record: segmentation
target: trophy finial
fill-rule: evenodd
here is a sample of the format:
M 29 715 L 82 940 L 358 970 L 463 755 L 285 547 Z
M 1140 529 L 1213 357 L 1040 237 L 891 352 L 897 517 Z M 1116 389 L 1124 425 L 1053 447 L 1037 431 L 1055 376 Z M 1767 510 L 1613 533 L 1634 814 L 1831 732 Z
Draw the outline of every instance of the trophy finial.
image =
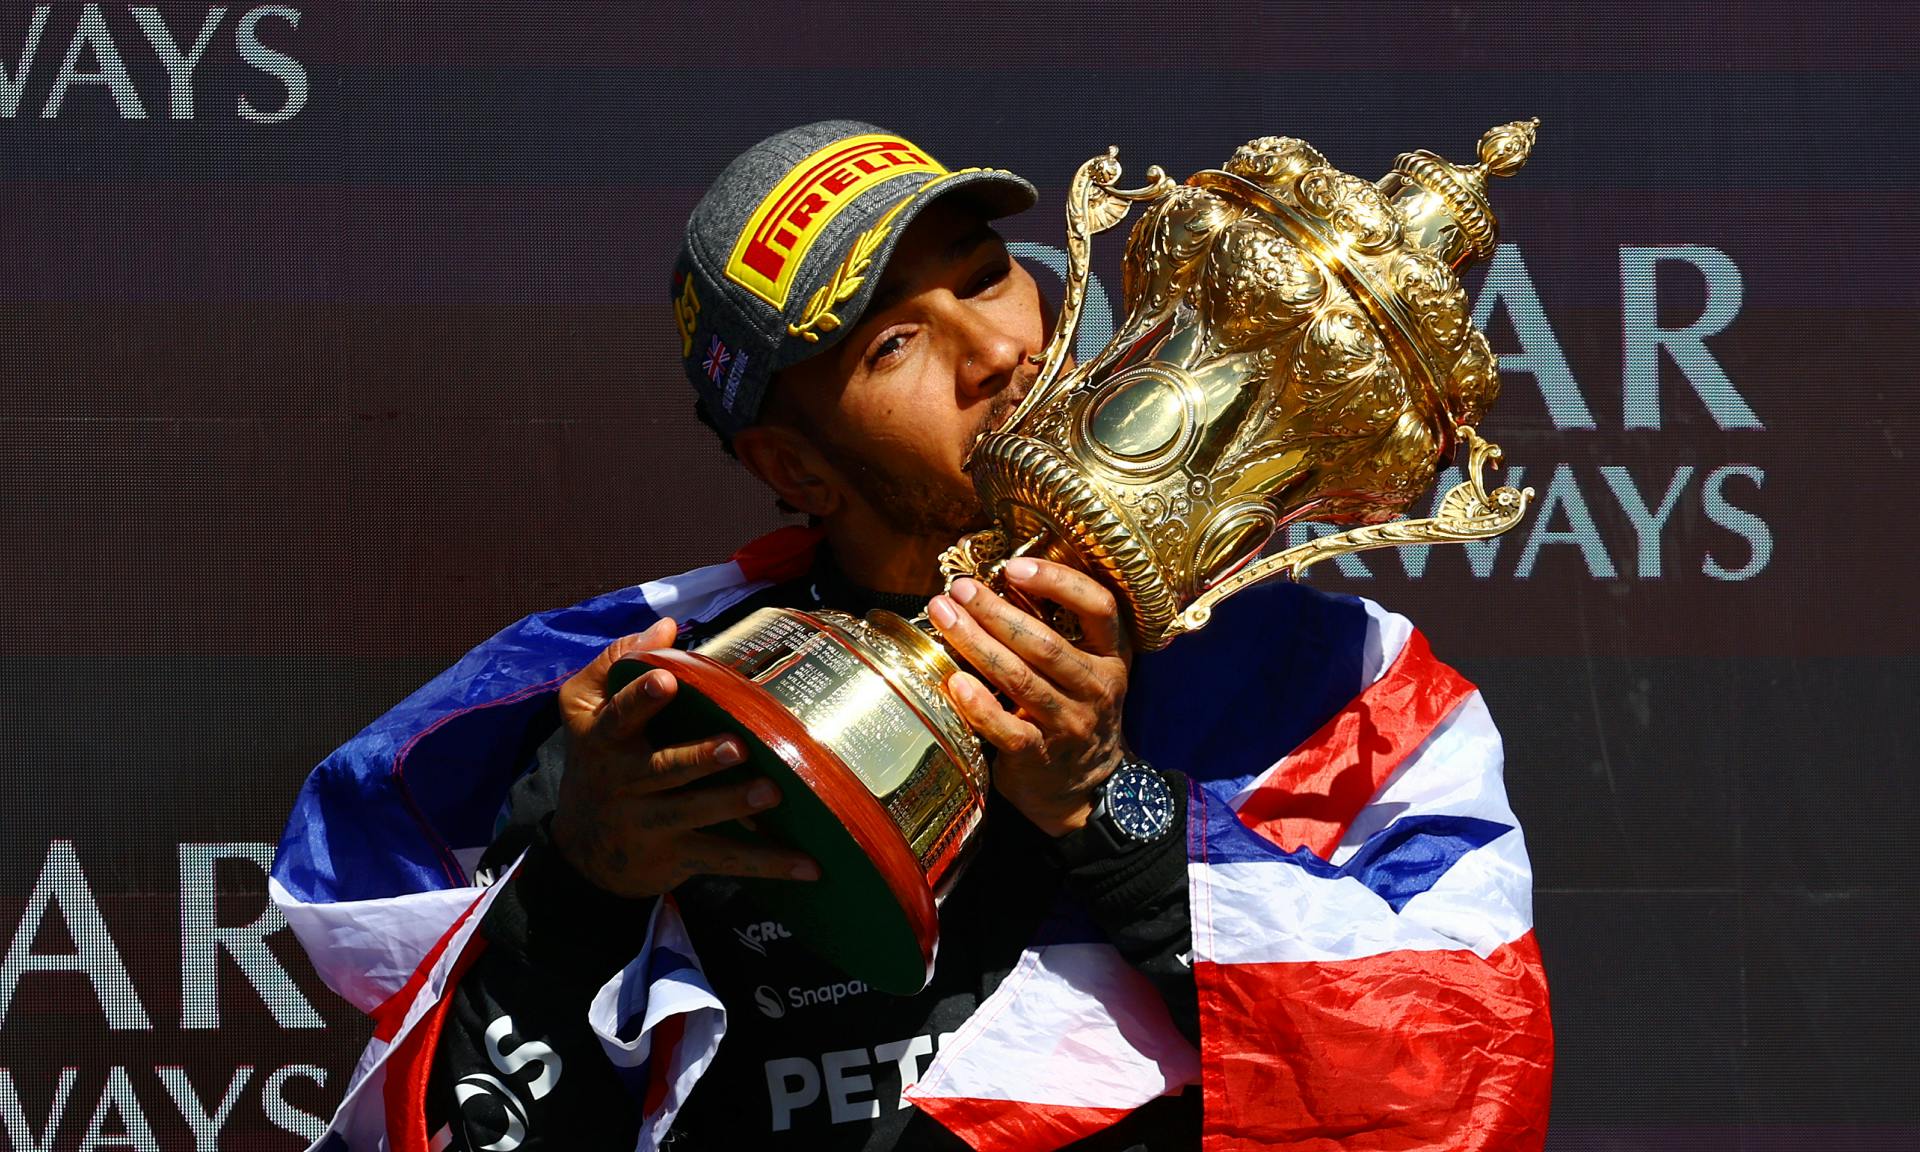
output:
M 1492 175 L 1505 178 L 1513 175 L 1526 163 L 1536 138 L 1539 119 L 1535 117 L 1525 121 L 1515 121 L 1489 130 L 1480 140 L 1477 151 L 1482 166 Z
M 1538 118 L 1497 126 L 1483 135 L 1477 149 L 1479 163 L 1468 166 L 1455 164 L 1425 150 L 1400 155 L 1393 170 L 1377 184 L 1406 220 L 1408 237 L 1456 269 L 1491 256 L 1497 242 L 1498 225 L 1486 194 L 1488 176 L 1508 177 L 1525 165 L 1537 136 Z

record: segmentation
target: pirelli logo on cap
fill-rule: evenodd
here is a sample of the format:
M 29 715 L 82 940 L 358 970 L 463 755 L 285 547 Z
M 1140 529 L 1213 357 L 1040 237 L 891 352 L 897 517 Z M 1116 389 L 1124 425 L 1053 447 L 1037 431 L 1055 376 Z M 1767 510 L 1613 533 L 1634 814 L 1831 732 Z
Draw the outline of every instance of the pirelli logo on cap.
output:
M 906 140 L 894 136 L 873 134 L 846 138 L 803 159 L 756 207 L 730 254 L 725 276 L 779 310 L 785 307 L 794 278 L 813 243 L 845 205 L 880 183 L 914 172 L 944 174 L 947 170 Z

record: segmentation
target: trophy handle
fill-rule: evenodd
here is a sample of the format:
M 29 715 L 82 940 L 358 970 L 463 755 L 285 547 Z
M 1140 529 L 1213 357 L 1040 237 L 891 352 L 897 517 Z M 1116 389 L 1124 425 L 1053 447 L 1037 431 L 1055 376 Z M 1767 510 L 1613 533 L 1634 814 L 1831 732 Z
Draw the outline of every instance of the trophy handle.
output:
M 1179 185 L 1157 165 L 1147 169 L 1148 184 L 1138 189 L 1113 188 L 1122 173 L 1117 147 L 1110 146 L 1105 154 L 1082 163 L 1072 180 L 1067 199 L 1067 268 L 1063 304 L 1053 335 L 1044 350 L 1033 359 L 1041 368 L 1033 386 L 1001 427 L 1014 429 L 1028 413 L 1046 403 L 1059 390 L 1068 375 L 1064 371 L 1074 342 L 1090 275 L 1091 237 L 1116 225 L 1126 217 L 1133 203 L 1160 199 Z
M 1499 466 L 1503 453 L 1498 446 L 1481 438 L 1471 426 L 1459 425 L 1455 435 L 1468 451 L 1464 480 L 1445 493 L 1434 516 L 1359 527 L 1297 545 L 1243 567 L 1197 597 L 1178 617 L 1177 632 L 1195 631 L 1206 625 L 1218 603 L 1248 586 L 1286 572 L 1294 580 L 1314 564 L 1336 556 L 1393 545 L 1463 542 L 1493 538 L 1519 524 L 1535 495 L 1533 488 L 1502 487 L 1489 492 L 1483 483 L 1483 467 Z

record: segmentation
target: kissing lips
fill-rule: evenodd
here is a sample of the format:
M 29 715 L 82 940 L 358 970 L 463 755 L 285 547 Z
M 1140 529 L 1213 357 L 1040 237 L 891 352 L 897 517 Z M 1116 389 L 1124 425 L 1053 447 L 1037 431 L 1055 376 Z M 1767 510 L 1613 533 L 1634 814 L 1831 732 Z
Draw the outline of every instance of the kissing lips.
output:
M 1012 414 L 1026 397 L 1038 374 L 1037 369 L 1030 368 L 1024 379 L 993 396 L 980 426 L 963 451 L 962 470 L 969 471 L 972 458 L 980 443 L 991 433 L 1003 430 Z

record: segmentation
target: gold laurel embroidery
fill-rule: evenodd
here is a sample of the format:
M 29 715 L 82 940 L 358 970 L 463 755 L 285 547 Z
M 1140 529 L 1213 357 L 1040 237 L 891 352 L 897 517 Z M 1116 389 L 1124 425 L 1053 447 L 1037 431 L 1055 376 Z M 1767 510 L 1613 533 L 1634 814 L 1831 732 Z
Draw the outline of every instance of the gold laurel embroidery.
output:
M 984 170 L 980 168 L 966 168 L 942 174 L 929 181 L 894 205 L 879 221 L 856 237 L 831 280 L 810 297 L 799 321 L 788 325 L 788 335 L 798 336 L 809 342 L 819 342 L 821 332 L 832 332 L 842 325 L 840 319 L 833 310 L 855 295 L 863 283 L 875 253 L 887 237 L 896 218 L 913 201 L 944 182 L 959 176 Z
M 701 306 L 695 288 L 693 277 L 690 273 L 685 279 L 682 294 L 674 300 L 674 310 L 677 324 L 683 339 L 683 358 L 691 356 L 698 315 Z

